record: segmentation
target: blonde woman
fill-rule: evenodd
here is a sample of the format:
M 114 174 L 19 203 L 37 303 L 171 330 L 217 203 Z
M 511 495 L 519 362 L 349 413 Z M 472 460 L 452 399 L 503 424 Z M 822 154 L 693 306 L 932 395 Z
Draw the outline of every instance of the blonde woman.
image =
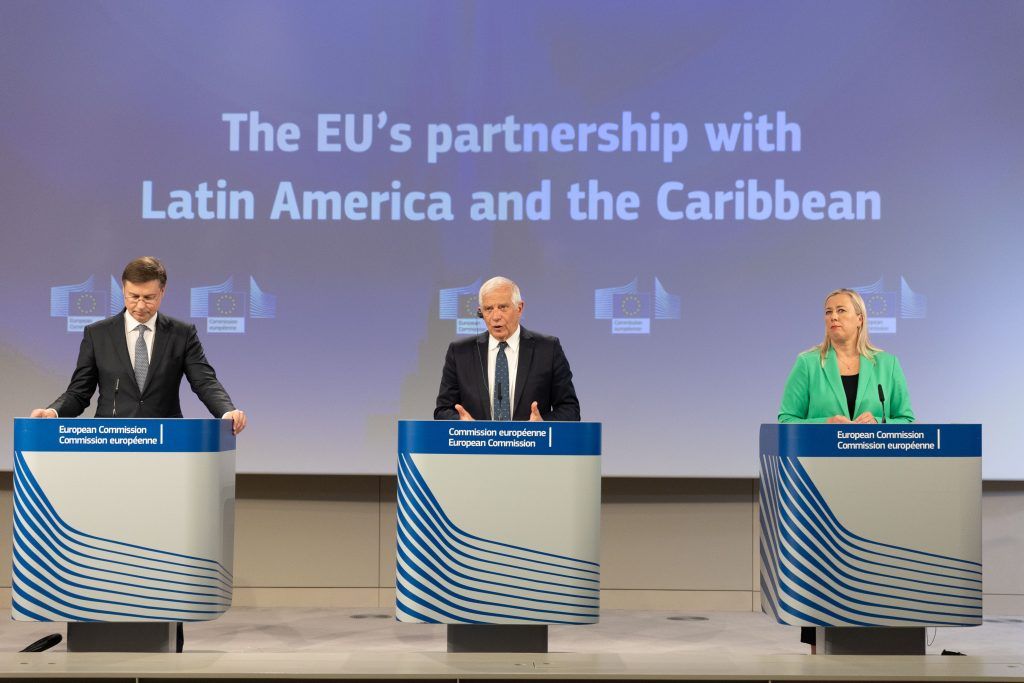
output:
M 787 381 L 778 414 L 778 421 L 784 423 L 908 423 L 914 420 L 905 378 L 897 358 L 873 346 L 868 339 L 865 303 L 858 293 L 849 289 L 837 289 L 826 297 L 824 309 L 825 337 L 822 343 L 799 355 Z
M 822 343 L 799 355 L 787 381 L 778 414 L 778 421 L 784 423 L 850 423 L 867 424 L 879 422 L 908 423 L 914 420 L 905 378 L 897 358 L 873 346 L 868 339 L 866 307 L 860 295 L 851 289 L 837 289 L 826 297 L 824 308 L 825 337 Z M 812 653 L 816 651 L 816 633 L 814 627 L 802 627 L 801 642 L 811 645 Z

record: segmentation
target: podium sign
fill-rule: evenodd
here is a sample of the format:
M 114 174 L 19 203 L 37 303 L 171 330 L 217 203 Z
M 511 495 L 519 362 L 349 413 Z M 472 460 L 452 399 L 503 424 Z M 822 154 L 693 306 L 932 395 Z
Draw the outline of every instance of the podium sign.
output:
M 582 624 L 598 622 L 600 577 L 599 532 L 601 482 L 600 445 L 601 424 L 592 423 L 405 421 L 399 423 L 396 617 L 403 622 L 458 624 Z
M 14 429 L 14 506 L 12 618 L 23 621 L 96 622 L 150 622 L 214 620 L 230 607 L 232 598 L 235 444 L 230 421 L 178 419 L 18 419 Z
M 762 610 L 784 624 L 829 627 L 906 627 L 979 625 L 982 620 L 981 494 L 981 425 L 876 425 L 765 424 L 760 431 L 760 542 Z

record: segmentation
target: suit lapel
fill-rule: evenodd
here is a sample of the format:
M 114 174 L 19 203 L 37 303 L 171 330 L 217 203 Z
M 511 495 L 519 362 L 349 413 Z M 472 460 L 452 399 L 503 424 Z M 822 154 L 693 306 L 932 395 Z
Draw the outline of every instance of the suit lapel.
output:
M 479 362 L 480 382 L 482 389 L 482 403 L 484 407 L 486 419 L 493 420 L 493 407 L 490 400 L 490 393 L 488 383 L 488 347 L 489 333 L 484 333 L 477 337 L 477 357 Z
M 162 359 L 166 354 L 166 349 L 169 345 L 169 337 L 171 329 L 170 323 L 165 316 L 158 316 L 157 321 L 153 349 L 143 393 L 150 387 L 157 373 L 157 369 Z
M 532 334 L 520 326 L 520 342 L 518 356 L 515 394 L 512 405 L 511 417 L 515 420 L 514 416 L 524 393 L 533 358 L 535 341 Z
M 838 414 L 843 415 L 848 414 L 848 406 L 839 371 L 836 353 L 834 349 L 830 347 L 826 357 L 824 371 L 826 378 L 841 409 Z
M 108 333 L 112 344 L 112 348 L 116 350 L 117 357 L 128 374 L 133 377 L 134 373 L 128 349 L 127 335 L 125 330 L 124 309 L 121 313 L 109 326 Z
M 876 391 L 877 382 L 874 364 L 871 360 L 862 355 L 860 356 L 860 369 L 858 379 L 858 388 L 855 409 L 855 417 L 868 410 L 867 404 L 870 400 L 872 392 Z

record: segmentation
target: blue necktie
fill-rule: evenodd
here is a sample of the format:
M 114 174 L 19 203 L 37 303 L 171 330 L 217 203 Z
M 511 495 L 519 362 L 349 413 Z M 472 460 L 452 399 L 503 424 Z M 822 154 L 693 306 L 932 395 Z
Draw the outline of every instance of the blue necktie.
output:
M 139 324 L 135 329 L 138 333 L 137 340 L 135 346 L 135 355 L 134 370 L 137 383 L 141 392 L 144 386 L 149 367 L 149 363 L 148 350 L 145 341 L 145 334 L 148 330 L 147 326 Z
M 495 374 L 493 419 L 497 421 L 507 421 L 511 420 L 509 397 L 509 369 L 505 350 L 508 345 L 506 341 L 500 342 L 496 359 Z

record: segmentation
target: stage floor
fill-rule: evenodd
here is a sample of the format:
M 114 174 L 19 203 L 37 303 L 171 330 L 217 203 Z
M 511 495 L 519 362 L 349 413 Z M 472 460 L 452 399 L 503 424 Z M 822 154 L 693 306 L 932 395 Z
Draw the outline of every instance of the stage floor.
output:
M 763 614 L 734 612 L 690 613 L 648 611 L 605 611 L 598 625 L 551 628 L 549 655 L 446 655 L 444 626 L 397 624 L 390 611 L 371 609 L 274 609 L 234 608 L 217 621 L 186 625 L 186 655 L 67 654 L 63 644 L 44 654 L 0 654 L 0 677 L 29 677 L 178 679 L 215 678 L 285 679 L 289 678 L 474 680 L 502 679 L 857 680 L 1024 680 L 1024 618 L 992 617 L 981 627 L 928 630 L 928 657 L 810 657 L 806 646 L 799 644 L 797 628 L 779 626 Z M 64 632 L 64 624 L 41 624 L 6 621 L 0 628 L 0 651 L 13 653 L 47 633 Z M 963 652 L 968 657 L 939 657 L 943 648 Z

